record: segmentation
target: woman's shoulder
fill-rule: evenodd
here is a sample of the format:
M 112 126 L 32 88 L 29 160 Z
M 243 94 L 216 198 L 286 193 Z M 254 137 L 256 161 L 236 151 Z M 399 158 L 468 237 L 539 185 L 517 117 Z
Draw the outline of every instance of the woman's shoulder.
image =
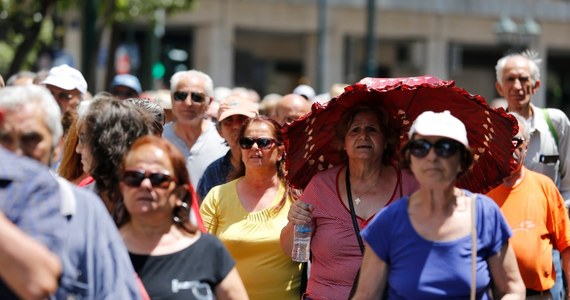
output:
M 492 199 L 486 195 L 478 193 L 474 193 L 466 190 L 465 194 L 470 197 L 476 199 L 477 203 L 477 206 L 478 210 L 483 212 L 484 213 L 496 212 L 500 212 L 500 209 L 493 199 Z
M 215 236 L 211 234 L 207 233 L 201 233 L 199 240 L 200 243 L 208 244 L 214 246 L 221 246 L 223 245 L 221 241 Z
M 333 166 L 329 168 L 319 172 L 314 175 L 313 176 L 310 181 L 309 184 L 313 184 L 317 182 L 321 182 L 325 181 L 336 180 L 337 177 L 341 169 L 345 167 L 344 165 L 336 165 L 338 166 Z
M 223 184 L 212 187 L 208 193 L 209 194 L 213 194 L 214 198 L 218 198 L 219 195 L 226 195 L 224 194 L 235 192 L 237 183 L 240 178 L 238 178 Z M 209 196 L 205 197 L 208 198 L 208 197 Z

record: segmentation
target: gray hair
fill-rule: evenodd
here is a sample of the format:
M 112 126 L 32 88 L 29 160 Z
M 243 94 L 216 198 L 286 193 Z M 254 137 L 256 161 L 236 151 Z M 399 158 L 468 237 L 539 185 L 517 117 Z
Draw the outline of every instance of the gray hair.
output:
M 530 69 L 530 78 L 533 85 L 540 80 L 540 70 L 539 65 L 541 64 L 542 60 L 537 52 L 533 50 L 525 50 L 525 51 L 513 53 L 506 55 L 499 59 L 495 67 L 496 73 L 496 79 L 498 83 L 502 86 L 502 79 L 505 66 L 509 59 L 516 57 L 522 57 L 528 60 Z
M 36 73 L 31 71 L 19 71 L 19 72 L 9 77 L 6 83 L 7 86 L 14 86 L 16 81 L 21 78 L 29 78 L 33 80 L 36 76 Z
M 153 133 L 158 134 L 162 134 L 163 130 L 163 126 L 165 122 L 165 114 L 164 110 L 161 105 L 156 102 L 152 101 L 148 99 L 140 98 L 129 98 L 125 100 L 143 109 L 147 113 L 149 114 L 153 121 L 152 128 Z
M 84 118 L 88 111 L 91 105 L 95 100 L 91 99 L 87 99 L 80 101 L 76 108 L 78 122 L 81 122 Z
M 170 82 L 170 87 L 171 93 L 175 91 L 178 85 L 182 80 L 186 78 L 197 77 L 201 79 L 204 83 L 204 87 L 206 96 L 210 97 L 214 97 L 214 87 L 212 78 L 204 72 L 196 70 L 190 70 L 186 71 L 181 71 L 177 72 L 171 77 Z
M 44 118 L 46 125 L 50 131 L 53 138 L 52 142 L 52 146 L 56 147 L 63 134 L 63 128 L 61 122 L 61 111 L 59 106 L 54 98 L 48 89 L 42 86 L 34 85 L 27 85 L 25 86 L 17 86 L 7 87 L 0 90 L 0 107 L 10 111 L 15 111 L 28 104 L 34 104 L 44 112 Z
M 530 135 L 527 126 L 528 126 L 526 121 L 524 117 L 521 115 L 515 112 L 508 112 L 517 119 L 519 128 L 519 133 L 520 131 L 523 137 L 526 142 L 529 142 L 530 138 Z

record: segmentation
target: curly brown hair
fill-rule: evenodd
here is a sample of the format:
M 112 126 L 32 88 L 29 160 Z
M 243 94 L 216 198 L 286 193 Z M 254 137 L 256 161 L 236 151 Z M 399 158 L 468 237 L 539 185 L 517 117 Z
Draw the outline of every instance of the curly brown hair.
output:
M 147 113 L 143 112 L 140 108 L 129 102 L 111 98 L 104 98 L 93 101 L 81 122 L 85 145 L 90 149 L 93 159 L 89 173 L 95 180 L 96 191 L 104 201 L 111 214 L 115 215 L 116 204 L 122 199 L 118 184 L 120 179 L 120 166 L 124 156 L 131 145 L 139 137 L 150 134 L 151 130 L 148 124 L 152 123 Z

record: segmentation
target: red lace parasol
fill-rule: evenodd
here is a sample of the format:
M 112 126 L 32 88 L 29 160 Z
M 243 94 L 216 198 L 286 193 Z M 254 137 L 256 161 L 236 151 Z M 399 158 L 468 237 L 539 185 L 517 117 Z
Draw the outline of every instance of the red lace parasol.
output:
M 497 186 L 516 167 L 512 155 L 514 148 L 511 139 L 518 131 L 516 120 L 502 109 L 495 110 L 490 108 L 483 97 L 471 94 L 461 88 L 456 87 L 454 81 L 444 81 L 432 76 L 402 78 L 365 78 L 353 85 L 346 88 L 344 93 L 330 101 L 324 106 L 318 103 L 313 104 L 311 112 L 283 127 L 287 157 L 287 177 L 291 185 L 296 188 L 304 188 L 315 173 L 341 163 L 339 152 L 334 146 L 334 127 L 345 111 L 352 107 L 363 104 L 382 105 L 390 115 L 389 127 L 400 137 L 401 146 L 408 140 L 407 133 L 414 119 L 421 113 L 428 110 L 439 112 L 448 110 L 465 124 L 468 134 L 469 143 L 475 154 L 474 165 L 458 182 L 457 186 L 475 192 L 484 193 Z

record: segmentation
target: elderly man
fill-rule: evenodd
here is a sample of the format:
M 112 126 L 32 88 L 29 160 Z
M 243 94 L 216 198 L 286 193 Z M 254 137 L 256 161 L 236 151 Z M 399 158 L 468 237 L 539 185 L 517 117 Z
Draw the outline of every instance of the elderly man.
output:
M 60 195 L 59 212 L 64 222 L 60 228 L 66 234 L 60 254 L 63 268 L 63 275 L 60 281 L 60 286 L 56 293 L 57 299 L 140 299 L 140 294 L 135 281 L 136 277 L 126 249 L 116 227 L 99 198 L 90 192 L 77 188 L 61 178 L 57 177 Z M 10 87 L 0 90 L 0 110 L 4 112 L 4 119 L 1 125 L 4 138 L 0 142 L 6 148 L 18 154 L 27 156 L 49 166 L 57 150 L 62 133 L 62 127 L 60 121 L 61 113 L 57 104 L 48 90 L 41 86 L 29 85 L 28 86 Z
M 228 176 L 231 171 L 238 169 L 241 162 L 241 149 L 239 145 L 239 131 L 246 120 L 256 116 L 258 112 L 256 104 L 239 96 L 229 96 L 221 101 L 217 114 L 218 123 L 217 128 L 219 133 L 223 137 L 230 148 L 226 155 L 218 159 L 208 166 L 198 184 L 197 193 L 202 201 L 212 187 L 228 182 Z
M 50 91 L 60 107 L 61 111 L 64 113 L 71 109 L 74 109 L 81 100 L 83 95 L 87 93 L 87 83 L 82 75 L 78 70 L 71 67 L 66 64 L 65 64 L 51 68 L 46 79 L 41 82 L 41 84 L 45 85 Z
M 526 128 L 525 120 L 520 115 L 516 114 L 519 124 L 519 131 L 512 140 L 515 147 L 514 157 L 518 167 L 503 181 L 502 185 L 487 193 L 500 207 L 514 234 L 511 240 L 516 256 L 521 275 L 526 286 L 528 300 L 533 296 L 551 296 L 549 291 L 555 283 L 556 278 L 552 258 L 552 248 L 558 249 L 562 255 L 562 265 L 566 273 L 566 279 L 570 281 L 570 227 L 570 221 L 566 213 L 563 198 L 550 178 L 528 169 L 523 165 L 528 149 L 528 141 L 530 136 Z M 566 297 L 570 297 L 569 293 Z
M 311 103 L 307 99 L 300 95 L 296 94 L 287 94 L 280 99 L 277 104 L 275 111 L 275 120 L 281 125 L 291 122 L 297 119 L 310 111 L 311 107 Z
M 566 202 L 566 207 L 570 206 L 570 137 L 568 133 L 570 129 L 570 122 L 564 112 L 554 108 L 542 109 L 537 107 L 531 103 L 531 98 L 537 91 L 541 84 L 540 77 L 539 59 L 537 53 L 530 51 L 519 53 L 510 54 L 499 59 L 495 68 L 497 77 L 496 88 L 498 92 L 507 102 L 507 111 L 519 113 L 524 119 L 530 136 L 528 143 L 528 151 L 524 164 L 528 169 L 544 174 L 554 181 Z M 558 275 L 556 284 L 552 292 L 555 300 L 560 298 L 562 287 L 562 282 L 559 253 L 555 252 L 553 257 Z
M 531 103 L 531 98 L 537 91 L 541 84 L 540 77 L 539 60 L 535 53 L 529 52 L 507 55 L 499 60 L 496 66 L 497 79 L 496 88 L 499 94 L 506 99 L 509 112 L 515 112 L 524 117 L 530 136 L 528 154 L 524 162 L 525 166 L 531 170 L 541 173 L 551 178 L 557 185 L 565 200 L 570 204 L 570 176 L 569 172 L 570 164 L 570 140 L 568 132 L 570 128 L 570 122 L 565 113 L 555 108 L 541 109 Z
M 173 143 L 183 154 L 187 159 L 186 163 L 190 176 L 192 185 L 196 187 L 206 168 L 215 160 L 225 155 L 228 149 L 222 137 L 218 134 L 214 123 L 206 119 L 206 112 L 213 99 L 213 81 L 206 73 L 195 70 L 177 72 L 171 77 L 170 82 L 172 109 L 175 121 L 164 125 L 163 137 Z

